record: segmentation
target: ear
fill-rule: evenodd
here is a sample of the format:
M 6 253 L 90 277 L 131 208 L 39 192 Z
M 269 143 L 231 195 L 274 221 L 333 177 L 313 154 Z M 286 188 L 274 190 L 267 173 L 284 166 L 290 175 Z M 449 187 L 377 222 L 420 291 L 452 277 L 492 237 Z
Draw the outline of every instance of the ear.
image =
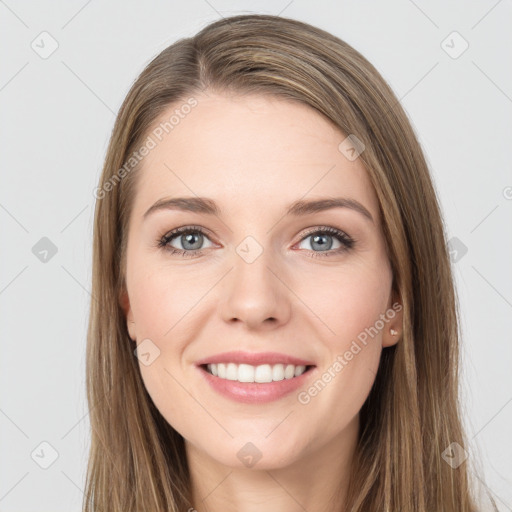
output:
M 386 318 L 388 319 L 383 330 L 382 343 L 383 348 L 395 345 L 402 337 L 403 333 L 403 305 L 401 299 L 397 293 L 393 291 L 390 298 L 385 314 Z M 394 332 L 397 334 L 392 334 Z
M 119 299 L 119 303 L 124 313 L 127 325 L 127 329 L 130 337 L 132 341 L 136 341 L 135 324 L 133 313 L 131 307 L 127 290 L 125 288 L 120 294 Z

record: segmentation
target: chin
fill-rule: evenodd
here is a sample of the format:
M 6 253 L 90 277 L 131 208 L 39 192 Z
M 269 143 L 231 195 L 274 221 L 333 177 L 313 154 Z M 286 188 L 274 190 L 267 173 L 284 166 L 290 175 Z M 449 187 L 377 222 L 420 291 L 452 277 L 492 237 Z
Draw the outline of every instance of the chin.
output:
M 284 468 L 293 464 L 297 461 L 300 455 L 297 442 L 290 441 L 285 444 L 283 439 L 277 437 L 273 440 L 259 437 L 241 436 L 224 445 L 217 445 L 217 448 L 222 448 L 218 451 L 208 453 L 210 457 L 225 466 L 235 469 L 262 470 L 272 470 Z

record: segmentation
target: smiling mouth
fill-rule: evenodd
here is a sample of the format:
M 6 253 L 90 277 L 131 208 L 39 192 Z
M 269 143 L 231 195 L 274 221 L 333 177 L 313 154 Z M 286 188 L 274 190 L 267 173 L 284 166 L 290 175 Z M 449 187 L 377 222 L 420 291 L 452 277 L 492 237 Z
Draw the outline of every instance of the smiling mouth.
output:
M 226 380 L 237 381 L 243 383 L 267 383 L 276 382 L 293 379 L 300 376 L 314 368 L 314 364 L 306 366 L 302 365 L 284 364 L 264 364 L 255 366 L 247 364 L 225 363 L 219 363 L 217 364 L 205 364 L 199 365 L 203 370 L 213 376 Z

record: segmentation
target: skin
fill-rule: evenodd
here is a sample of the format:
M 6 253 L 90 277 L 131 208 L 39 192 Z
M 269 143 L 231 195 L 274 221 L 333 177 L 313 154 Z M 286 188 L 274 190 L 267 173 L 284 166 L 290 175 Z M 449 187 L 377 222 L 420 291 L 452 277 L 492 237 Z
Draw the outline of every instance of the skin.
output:
M 305 389 L 324 374 L 365 328 L 371 327 L 398 300 L 392 293 L 392 272 L 386 252 L 376 196 L 360 158 L 350 162 L 337 146 L 347 137 L 316 111 L 299 103 L 254 95 L 238 97 L 215 94 L 196 96 L 199 104 L 145 157 L 133 207 L 128 234 L 126 292 L 121 299 L 130 336 L 137 344 L 148 338 L 161 352 L 149 366 L 138 363 L 146 388 L 163 417 L 184 437 L 193 486 L 193 507 L 198 511 L 260 511 L 263 503 L 268 510 L 297 511 L 338 511 L 343 503 L 359 428 L 359 412 L 375 379 L 382 349 L 395 343 L 399 337 L 390 335 L 390 327 L 400 332 L 403 317 L 398 312 L 325 387 L 307 404 L 299 403 L 296 392 L 266 404 L 242 404 L 223 397 L 210 388 L 199 373 L 194 361 L 225 351 L 241 349 L 251 352 L 275 351 L 310 360 L 316 364 Z M 317 199 L 327 197 L 345 197 L 357 200 L 371 212 L 374 224 L 352 208 L 337 208 L 301 217 L 283 216 L 287 206 L 297 199 Z M 207 229 L 198 257 L 185 257 L 158 247 L 158 241 L 173 229 L 193 225 Z M 222 210 L 221 216 L 162 209 L 143 219 L 144 212 L 160 198 L 196 196 L 212 198 Z M 307 230 L 327 226 L 337 228 L 357 241 L 350 250 L 335 253 L 344 244 L 327 233 L 331 256 L 309 257 L 322 253 Z M 248 235 L 254 238 L 264 251 L 250 265 L 235 250 Z M 250 469 L 236 455 L 247 442 L 255 444 L 262 458 Z M 169 243 L 177 249 L 191 248 L 179 234 Z M 167 119 L 178 105 L 172 105 L 155 124 Z

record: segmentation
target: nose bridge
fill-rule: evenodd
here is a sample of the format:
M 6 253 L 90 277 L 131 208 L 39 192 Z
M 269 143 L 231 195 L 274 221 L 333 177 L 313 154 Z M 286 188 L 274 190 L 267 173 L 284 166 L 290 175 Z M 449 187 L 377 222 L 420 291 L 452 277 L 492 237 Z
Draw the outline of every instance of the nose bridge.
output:
M 276 276 L 278 272 L 274 269 L 275 265 L 275 258 L 270 247 L 266 247 L 252 236 L 248 236 L 235 247 L 232 262 L 233 269 L 225 289 L 227 293 L 226 299 L 223 303 L 223 318 L 229 321 L 235 318 L 254 327 L 268 319 L 272 319 L 280 323 L 287 318 L 289 306 L 286 294 L 286 288 Z

